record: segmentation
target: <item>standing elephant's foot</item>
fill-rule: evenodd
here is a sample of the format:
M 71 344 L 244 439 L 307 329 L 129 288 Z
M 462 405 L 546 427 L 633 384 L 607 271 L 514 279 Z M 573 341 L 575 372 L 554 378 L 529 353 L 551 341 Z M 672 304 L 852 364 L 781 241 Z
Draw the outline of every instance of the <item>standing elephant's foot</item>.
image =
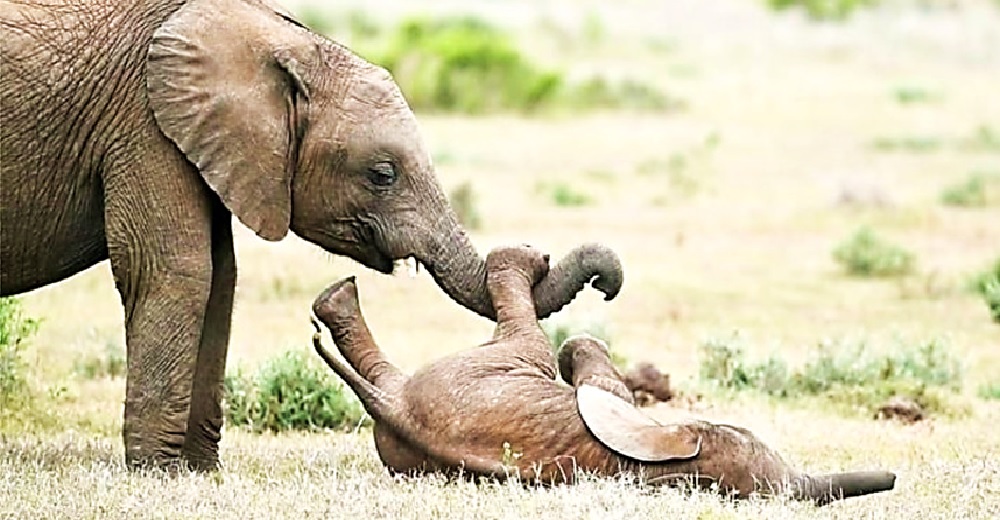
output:
M 184 437 L 168 433 L 152 436 L 158 439 L 165 439 L 158 443 L 150 443 L 149 429 L 142 436 L 129 434 L 129 428 L 125 428 L 126 454 L 126 466 L 132 469 L 143 469 L 150 468 L 161 469 L 170 473 L 175 473 L 182 470 L 201 471 L 213 471 L 219 469 L 220 463 L 218 445 L 220 439 L 217 432 L 214 437 L 205 436 L 203 442 L 196 445 Z
M 188 464 L 183 455 L 184 432 L 181 426 L 162 428 L 152 428 L 148 425 L 155 421 L 147 420 L 143 421 L 133 417 L 127 417 L 123 430 L 123 438 L 125 446 L 125 458 L 127 467 L 131 469 L 161 469 L 172 472 L 187 468 Z
M 219 443 L 221 436 L 219 432 L 221 428 L 221 424 L 217 426 L 210 426 L 209 430 L 204 431 L 201 435 L 194 437 L 189 429 L 182 455 L 184 460 L 190 469 L 196 471 L 213 471 L 219 469 L 220 464 L 219 451 Z

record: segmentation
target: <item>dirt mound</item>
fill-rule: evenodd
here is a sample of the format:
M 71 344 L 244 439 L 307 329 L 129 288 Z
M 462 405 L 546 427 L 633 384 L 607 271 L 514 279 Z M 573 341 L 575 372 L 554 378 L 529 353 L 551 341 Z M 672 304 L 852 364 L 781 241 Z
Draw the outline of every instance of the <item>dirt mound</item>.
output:
M 623 378 L 627 387 L 633 394 L 637 406 L 650 406 L 658 402 L 667 402 L 674 398 L 676 394 L 671 388 L 669 375 L 662 372 L 651 363 L 643 362 L 634 366 Z

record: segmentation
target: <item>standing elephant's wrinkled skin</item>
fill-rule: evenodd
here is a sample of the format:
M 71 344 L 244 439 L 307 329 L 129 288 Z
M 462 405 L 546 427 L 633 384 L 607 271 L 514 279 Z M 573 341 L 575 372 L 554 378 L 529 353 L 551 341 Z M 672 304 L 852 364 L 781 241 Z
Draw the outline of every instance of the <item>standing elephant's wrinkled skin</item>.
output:
M 173 464 L 184 460 L 196 468 L 216 467 L 222 419 L 220 402 L 236 275 L 231 219 L 233 215 L 265 240 L 279 240 L 291 231 L 335 254 L 345 255 L 376 271 L 390 272 L 394 260 L 412 256 L 422 263 L 445 292 L 463 306 L 491 319 L 495 314 L 485 286 L 485 265 L 457 221 L 437 180 L 412 112 L 388 73 L 302 26 L 287 14 L 261 0 L 0 0 L 0 66 L 2 181 L 0 188 L 0 291 L 7 296 L 53 283 L 109 258 L 125 312 L 128 370 L 123 433 L 128 463 Z M 571 277 L 557 269 L 535 290 L 542 316 L 566 304 L 589 281 L 612 298 L 621 284 L 621 268 L 615 255 L 602 248 L 582 247 L 563 264 L 587 268 Z
M 561 346 L 557 362 L 538 324 L 530 287 L 545 276 L 547 262 L 539 252 L 524 247 L 496 249 L 487 256 L 488 287 L 499 316 L 493 339 L 482 346 L 437 360 L 408 377 L 389 363 L 375 343 L 360 311 L 354 280 L 348 278 L 329 287 L 313 304 L 314 313 L 329 329 L 346 363 L 323 349 L 317 327 L 314 346 L 331 368 L 353 389 L 375 421 L 375 442 L 382 462 L 393 471 L 411 473 L 438 471 L 505 478 L 513 474 L 528 481 L 571 482 L 577 470 L 608 476 L 631 473 L 652 484 L 674 484 L 688 481 L 705 488 L 717 483 L 720 492 L 743 499 L 752 494 L 790 493 L 793 497 L 823 504 L 831 500 L 892 489 L 896 476 L 885 472 L 865 472 L 812 476 L 791 469 L 778 454 L 745 429 L 686 418 L 659 423 L 641 413 L 632 403 L 632 396 L 612 364 L 604 343 L 589 337 L 572 337 Z M 557 381 L 557 363 L 563 381 Z

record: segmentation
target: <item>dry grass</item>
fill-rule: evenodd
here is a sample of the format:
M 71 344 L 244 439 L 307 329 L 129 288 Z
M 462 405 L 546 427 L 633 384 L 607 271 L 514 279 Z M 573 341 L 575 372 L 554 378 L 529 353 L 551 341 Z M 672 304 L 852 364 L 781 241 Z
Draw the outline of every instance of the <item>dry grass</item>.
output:
M 356 434 L 289 434 L 277 436 L 227 432 L 224 453 L 226 467 L 217 474 L 128 473 L 122 465 L 119 440 L 73 432 L 4 438 L 0 455 L 0 517 L 21 518 L 407 518 L 529 518 L 553 514 L 560 518 L 933 518 L 993 518 L 1000 513 L 1000 456 L 996 444 L 963 424 L 942 424 L 901 427 L 867 421 L 845 420 L 806 411 L 775 410 L 753 406 L 719 412 L 779 433 L 770 436 L 796 462 L 818 471 L 863 467 L 891 467 L 899 473 L 897 489 L 891 493 L 843 502 L 824 508 L 782 500 L 754 500 L 742 503 L 726 502 L 713 495 L 672 490 L 641 490 L 626 480 L 587 479 L 580 485 L 541 489 L 512 484 L 452 482 L 439 478 L 401 479 L 390 477 L 379 465 L 367 430 Z M 996 421 L 1000 416 L 996 408 L 984 419 Z
M 987 266 L 1000 252 L 1000 208 L 957 209 L 938 204 L 941 190 L 974 171 L 997 170 L 998 154 L 948 145 L 986 123 L 1000 129 L 1000 105 L 996 93 L 1000 56 L 999 16 L 983 2 L 967 2 L 958 10 L 876 12 L 844 26 L 810 27 L 794 16 L 773 17 L 744 0 L 564 4 L 548 2 L 406 4 L 406 10 L 480 10 L 509 25 L 547 63 L 642 77 L 687 100 L 688 111 L 666 115 L 608 114 L 543 119 L 420 117 L 428 142 L 442 160 L 438 172 L 447 189 L 469 179 L 479 196 L 483 227 L 473 238 L 482 251 L 500 243 L 531 242 L 557 256 L 583 240 L 605 241 L 622 255 L 628 275 L 623 293 L 611 305 L 588 293 L 563 312 L 578 316 L 597 316 L 610 325 L 616 349 L 630 359 L 654 361 L 683 382 L 697 373 L 697 346 L 704 338 L 740 329 L 760 353 L 778 351 L 790 361 L 824 337 L 868 337 L 873 344 L 944 337 L 964 363 L 969 391 L 1000 372 L 1000 334 L 981 300 L 960 289 L 964 276 Z M 6 426 L 0 445 L 0 517 L 23 518 L 525 518 L 549 513 L 568 518 L 993 518 L 1000 514 L 1000 443 L 995 432 L 1000 408 L 977 400 L 971 418 L 907 427 L 756 401 L 717 403 L 711 415 L 749 426 L 803 467 L 817 471 L 882 467 L 900 472 L 896 491 L 821 508 L 777 501 L 728 504 L 708 495 L 641 491 L 619 481 L 591 481 L 575 488 L 526 489 L 513 485 L 450 483 L 435 479 L 393 480 L 380 469 L 368 433 L 259 436 L 227 430 L 223 442 L 225 469 L 217 475 L 128 474 L 121 467 L 121 381 L 79 381 L 70 376 L 75 352 L 98 351 L 108 342 L 123 342 L 122 313 L 106 264 L 25 297 L 26 311 L 45 320 L 31 348 L 31 370 L 45 388 L 64 388 L 46 420 Z M 412 370 L 429 359 L 476 344 L 490 335 L 490 324 L 451 304 L 425 274 L 413 280 L 376 275 L 292 237 L 275 245 L 237 229 L 240 276 L 229 368 L 254 365 L 289 348 L 308 348 L 308 304 L 327 282 L 357 273 L 363 307 L 383 348 L 405 369 Z M 863 223 L 884 231 L 916 254 L 918 275 L 899 282 L 854 280 L 841 275 L 830 253 L 838 242 Z M 687 163 L 697 191 L 685 192 L 666 174 L 643 171 L 642 164 L 692 153 L 713 132 L 721 140 L 713 152 Z M 605 34 L 598 48 L 559 44 L 542 29 L 545 19 L 573 35 L 588 12 L 599 13 Z M 535 190 L 539 180 L 565 182 L 596 197 L 590 206 L 561 209 Z M 928 134 L 945 143 L 933 153 L 883 152 L 869 146 L 875 139 Z M 934 102 L 900 105 L 892 93 L 917 84 L 935 93 Z M 380 14 L 397 2 L 366 2 L 366 7 Z

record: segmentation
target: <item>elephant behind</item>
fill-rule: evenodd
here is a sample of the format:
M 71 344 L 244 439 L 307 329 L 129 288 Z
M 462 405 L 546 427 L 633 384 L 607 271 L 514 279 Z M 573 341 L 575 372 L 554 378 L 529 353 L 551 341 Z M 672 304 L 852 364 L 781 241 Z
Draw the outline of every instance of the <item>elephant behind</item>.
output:
M 231 225 L 233 215 L 265 240 L 280 240 L 290 231 L 335 254 L 347 256 L 372 269 L 390 273 L 395 260 L 412 257 L 422 263 L 441 288 L 459 304 L 491 319 L 496 316 L 485 286 L 485 264 L 457 220 L 438 181 L 413 113 L 388 73 L 302 25 L 289 14 L 263 0 L 0 0 L 0 149 L 2 153 L 0 195 L 0 294 L 9 295 L 47 286 L 108 258 L 124 308 L 128 365 L 123 436 L 129 464 L 190 464 L 196 468 L 216 467 L 222 420 L 220 403 L 237 273 Z M 584 266 L 572 276 L 558 268 L 535 289 L 541 316 L 559 309 L 590 280 L 611 299 L 621 285 L 621 267 L 612 251 L 584 246 L 566 258 L 563 265 Z
M 346 363 L 322 348 L 317 324 L 314 346 L 330 367 L 355 391 L 375 422 L 375 442 L 382 462 L 393 472 L 413 473 L 439 471 L 506 478 L 512 474 L 525 481 L 572 482 L 578 470 L 605 476 L 633 474 L 648 484 L 675 484 L 689 481 L 702 488 L 717 485 L 721 493 L 741 498 L 787 492 L 794 497 L 820 503 L 894 488 L 895 475 L 883 471 L 810 476 L 793 469 L 774 451 L 745 429 L 693 419 L 660 423 L 639 412 L 602 342 L 588 337 L 569 338 L 559 350 L 558 367 L 563 381 L 557 380 L 557 361 L 537 320 L 530 287 L 546 275 L 546 257 L 529 248 L 501 248 L 486 257 L 488 286 L 499 316 L 493 339 L 478 347 L 437 360 L 407 377 L 391 364 L 376 345 L 360 311 L 355 283 L 349 278 L 332 285 L 317 298 L 312 309 L 329 329 Z

